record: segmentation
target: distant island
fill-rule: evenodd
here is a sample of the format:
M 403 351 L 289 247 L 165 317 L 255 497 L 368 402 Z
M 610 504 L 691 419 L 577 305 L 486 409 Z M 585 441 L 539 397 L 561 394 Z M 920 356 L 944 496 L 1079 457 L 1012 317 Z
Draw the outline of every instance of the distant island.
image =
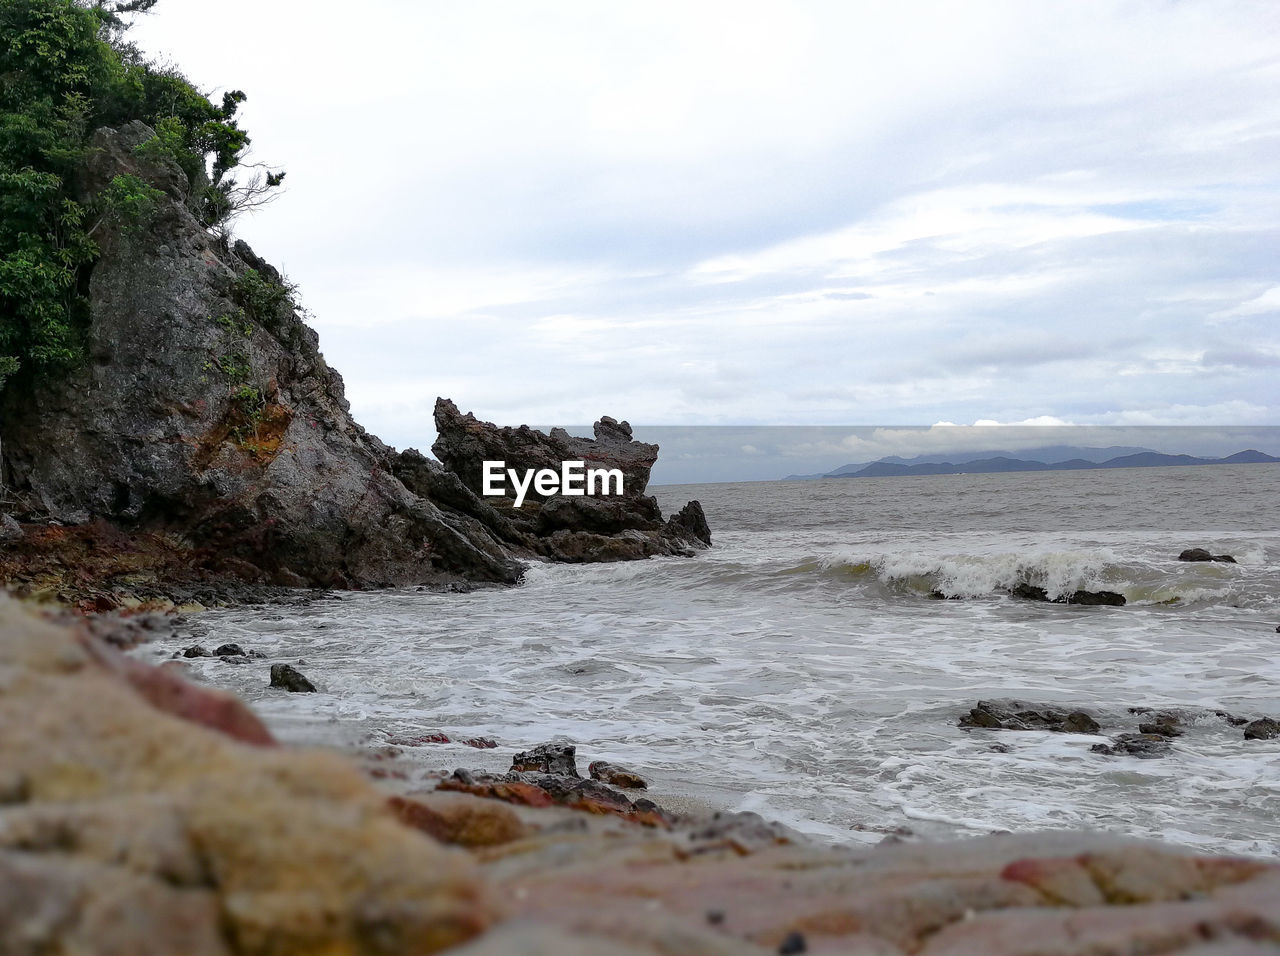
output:
M 910 459 L 889 456 L 870 463 L 849 464 L 825 473 L 804 475 L 788 475 L 784 480 L 810 480 L 834 478 L 902 477 L 936 475 L 1089 470 L 1121 468 L 1276 463 L 1280 458 L 1250 448 L 1224 458 L 1197 457 L 1183 454 L 1173 455 L 1142 448 L 1076 448 L 1069 446 L 1052 446 L 1019 453 L 1035 457 L 1013 457 L 1013 452 L 995 451 L 971 453 L 964 457 L 952 455 L 953 460 L 942 460 L 942 456 L 920 456 Z

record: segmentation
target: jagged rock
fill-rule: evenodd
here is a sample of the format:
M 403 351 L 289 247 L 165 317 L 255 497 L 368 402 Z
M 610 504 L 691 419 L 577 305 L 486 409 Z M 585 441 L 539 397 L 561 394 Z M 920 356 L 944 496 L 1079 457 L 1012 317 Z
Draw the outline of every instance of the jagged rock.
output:
M 959 719 L 958 726 L 965 728 L 1019 730 L 1044 730 L 1067 733 L 1100 734 L 1100 725 L 1089 713 L 1080 709 L 1066 711 L 1051 706 L 1035 704 L 1015 700 L 999 701 L 987 701 L 983 700 Z
M 1182 551 L 1178 556 L 1178 561 L 1195 562 L 1208 562 L 1210 561 L 1228 563 L 1237 563 L 1236 559 L 1232 556 L 1227 554 L 1215 555 L 1211 554 L 1208 550 L 1201 548 L 1193 548 Z
M 630 425 L 605 416 L 594 424 L 594 439 L 572 437 L 563 428 L 553 428 L 548 435 L 524 425 L 517 427 L 503 427 L 477 420 L 472 413 L 462 414 L 451 400 L 438 397 L 434 415 L 438 436 L 431 449 L 443 465 L 456 475 L 477 495 L 483 495 L 483 461 L 504 461 L 507 467 L 522 472 L 527 469 L 550 469 L 558 473 L 564 460 L 584 461 L 588 468 L 617 468 L 623 473 L 623 495 L 642 496 L 658 453 L 658 446 L 634 441 Z M 536 501 L 544 498 L 531 488 L 528 499 Z
M 658 448 L 632 440 L 630 426 L 605 417 L 596 423 L 596 439 L 571 438 L 562 428 L 545 434 L 525 426 L 510 429 L 477 420 L 473 414 L 462 415 L 451 400 L 437 399 L 436 420 L 440 435 L 433 447 L 444 467 L 411 450 L 402 453 L 392 466 L 397 476 L 415 493 L 431 496 L 446 512 L 481 526 L 516 554 L 572 563 L 636 560 L 657 556 L 688 556 L 710 545 L 710 532 L 700 504 L 694 500 L 666 523 L 654 498 L 642 494 Z M 624 495 L 538 495 L 532 491 L 518 510 L 512 496 L 483 497 L 483 461 L 501 461 L 518 471 L 546 468 L 559 473 L 563 462 L 582 460 L 591 468 L 616 468 L 624 473 Z
M 576 765 L 576 745 L 548 742 L 537 745 L 529 751 L 518 753 L 513 757 L 511 770 L 517 772 L 534 772 L 553 775 L 561 775 L 576 778 L 580 777 Z
M 696 499 L 690 501 L 678 512 L 669 519 L 668 528 L 674 534 L 690 537 L 708 546 L 712 544 L 710 529 L 700 502 Z
M 1042 587 L 1023 582 L 1016 585 L 1010 592 L 1012 596 L 1026 600 L 1092 606 L 1124 606 L 1127 602 L 1125 597 L 1117 592 L 1077 590 L 1067 595 L 1061 595 L 1051 600 L 1046 589 Z
M 233 643 L 229 643 L 220 646 L 213 651 L 213 656 L 247 656 L 245 651 L 239 644 Z
M 545 500 L 538 511 L 537 520 L 540 535 L 546 536 L 561 530 L 607 535 L 613 535 L 629 530 L 653 531 L 662 528 L 662 516 L 656 500 L 648 496 L 634 496 L 607 498 L 557 495 Z
M 1090 747 L 1091 752 L 1114 756 L 1131 756 L 1148 759 L 1165 756 L 1170 750 L 1170 743 L 1166 736 L 1140 733 L 1138 734 L 1121 734 L 1112 739 L 1110 744 L 1095 744 Z
M 315 692 L 316 688 L 306 677 L 290 665 L 282 663 L 272 664 L 270 670 L 270 687 L 279 688 L 292 692 Z
M 212 656 L 208 649 L 201 645 L 193 645 L 184 649 L 182 653 L 182 657 L 189 659 Z
M 1264 717 L 1248 723 L 1244 728 L 1243 735 L 1245 739 L 1265 740 L 1280 737 L 1280 723 L 1273 719 Z
M 594 761 L 589 764 L 588 771 L 592 778 L 623 789 L 648 789 L 648 784 L 644 779 L 632 771 L 612 764 L 605 761 Z

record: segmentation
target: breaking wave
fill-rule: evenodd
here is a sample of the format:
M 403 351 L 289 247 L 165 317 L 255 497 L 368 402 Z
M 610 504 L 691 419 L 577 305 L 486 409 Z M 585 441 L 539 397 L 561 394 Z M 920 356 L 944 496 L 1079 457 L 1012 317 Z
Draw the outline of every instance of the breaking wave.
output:
M 1275 569 L 1257 563 L 1262 553 L 1243 552 L 1237 564 L 1180 562 L 1167 558 L 1136 557 L 1107 549 L 1047 551 L 1037 553 L 1007 552 L 933 555 L 916 552 L 900 553 L 835 554 L 806 560 L 784 569 L 781 574 L 860 588 L 884 599 L 904 598 L 965 599 L 1008 598 L 1019 584 L 1043 588 L 1051 601 L 1080 590 L 1119 592 L 1130 604 L 1153 605 L 1221 603 L 1239 607 L 1268 607 L 1280 603 L 1280 586 Z

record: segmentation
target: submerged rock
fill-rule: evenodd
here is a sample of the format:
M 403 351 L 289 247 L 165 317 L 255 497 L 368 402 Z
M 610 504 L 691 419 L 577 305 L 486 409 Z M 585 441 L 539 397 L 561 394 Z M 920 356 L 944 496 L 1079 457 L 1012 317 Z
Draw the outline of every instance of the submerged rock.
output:
M 1226 554 L 1214 555 L 1206 549 L 1200 548 L 1191 548 L 1183 551 L 1179 554 L 1177 560 L 1187 562 L 1209 562 L 1238 563 L 1233 556 Z
M 1264 717 L 1253 721 L 1246 725 L 1243 732 L 1244 740 L 1265 740 L 1280 737 L 1280 723 L 1273 719 Z
M 1052 706 L 1033 704 L 1015 700 L 1000 701 L 981 701 L 958 721 L 958 727 L 969 728 L 1015 730 L 1044 730 L 1063 733 L 1096 734 L 1102 732 L 1099 723 L 1086 711 L 1079 709 L 1067 711 Z
M 306 677 L 289 664 L 279 663 L 271 665 L 270 671 L 270 687 L 280 688 L 290 692 L 315 692 L 316 688 Z
M 1061 595 L 1051 599 L 1046 588 L 1023 582 L 1016 585 L 1010 592 L 1012 596 L 1023 599 L 1046 602 L 1092 606 L 1123 606 L 1128 602 L 1123 595 L 1117 592 L 1103 590 L 1097 591 L 1077 590 L 1069 594 Z
M 1170 750 L 1170 741 L 1164 736 L 1144 733 L 1134 734 L 1125 733 L 1114 737 L 1110 744 L 1096 744 L 1090 747 L 1091 752 L 1114 756 L 1131 756 L 1147 759 L 1165 756 Z

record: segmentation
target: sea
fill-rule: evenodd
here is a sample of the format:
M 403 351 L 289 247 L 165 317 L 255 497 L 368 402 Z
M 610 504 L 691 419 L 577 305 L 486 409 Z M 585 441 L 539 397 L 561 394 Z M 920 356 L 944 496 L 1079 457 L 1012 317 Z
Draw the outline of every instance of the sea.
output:
M 1087 471 L 687 485 L 650 488 L 667 514 L 696 497 L 707 512 L 715 547 L 694 557 L 592 565 L 531 565 L 520 587 L 455 594 L 413 590 L 334 594 L 306 606 L 217 610 L 195 617 L 196 627 L 138 652 L 162 660 L 196 639 L 209 647 L 229 641 L 294 664 L 320 688 L 317 694 L 292 694 L 267 688 L 267 661 L 236 665 L 209 658 L 187 662 L 197 678 L 247 698 L 281 739 L 300 743 L 379 750 L 398 737 L 492 738 L 498 747 L 482 751 L 455 742 L 400 748 L 411 777 L 463 767 L 503 772 L 513 753 L 553 738 L 576 743 L 580 764 L 601 758 L 641 773 L 658 803 L 667 795 L 719 810 L 753 811 L 827 843 L 875 843 L 885 838 L 936 839 L 1045 828 L 1088 829 L 1161 839 L 1204 850 L 1270 857 L 1280 854 L 1280 740 L 1251 740 L 1213 712 L 1280 717 L 1280 465 L 1258 464 Z M 1031 731 L 965 730 L 957 720 L 981 699 L 1011 698 L 1089 710 L 1109 733 L 1136 730 L 1135 707 L 1194 709 L 1190 725 L 1163 758 L 1096 754 L 1098 736 Z M 1120 591 L 1124 608 L 1017 600 L 1008 591 L 1023 581 L 1057 596 L 1079 589 Z M 1236 564 L 1179 562 L 1178 553 L 1193 546 L 1235 556 Z

